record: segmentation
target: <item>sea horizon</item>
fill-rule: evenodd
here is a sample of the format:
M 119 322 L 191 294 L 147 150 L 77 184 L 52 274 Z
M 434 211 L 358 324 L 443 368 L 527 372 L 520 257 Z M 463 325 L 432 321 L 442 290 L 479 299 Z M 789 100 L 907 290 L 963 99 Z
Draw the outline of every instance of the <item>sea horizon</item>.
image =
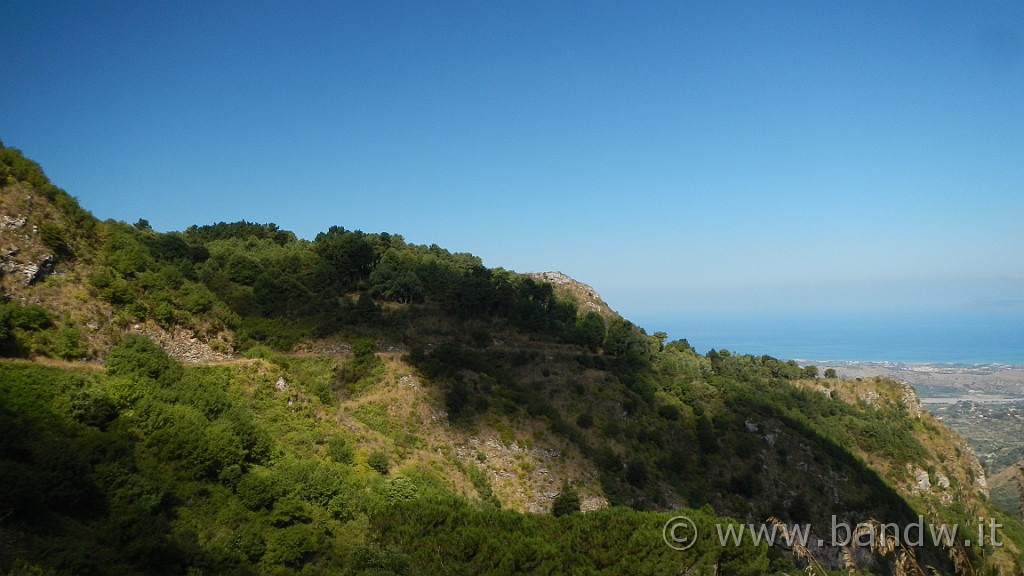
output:
M 667 332 L 669 341 L 685 339 L 701 354 L 713 349 L 743 354 L 766 355 L 785 360 L 827 362 L 882 362 L 967 365 L 988 364 L 1024 366 L 1024 313 L 997 311 L 941 311 L 770 312 L 745 313 L 731 312 L 705 312 L 637 315 L 635 322 L 650 334 L 660 331 Z

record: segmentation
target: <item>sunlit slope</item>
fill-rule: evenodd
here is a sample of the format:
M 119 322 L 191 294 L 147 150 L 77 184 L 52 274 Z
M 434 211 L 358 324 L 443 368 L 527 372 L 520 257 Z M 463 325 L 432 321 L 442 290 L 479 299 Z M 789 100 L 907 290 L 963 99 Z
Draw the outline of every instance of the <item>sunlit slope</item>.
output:
M 579 565 L 581 573 L 634 573 L 650 559 L 648 573 L 664 573 L 680 564 L 747 574 L 803 568 L 808 558 L 792 549 L 703 547 L 681 555 L 667 546 L 658 530 L 675 511 L 684 511 L 709 528 L 723 516 L 758 524 L 770 519 L 813 526 L 814 543 L 806 553 L 828 568 L 841 569 L 850 561 L 876 574 L 893 571 L 895 558 L 869 549 L 849 557 L 828 541 L 834 522 L 957 523 L 970 535 L 991 517 L 1002 523 L 1003 546 L 926 547 L 916 552 L 918 562 L 946 571 L 980 569 L 1018 570 L 1024 537 L 1019 523 L 988 504 L 984 472 L 958 437 L 922 411 L 912 390 L 889 379 L 838 380 L 821 377 L 814 367 L 720 350 L 698 353 L 684 341 L 667 342 L 612 312 L 592 288 L 561 275 L 528 275 L 484 267 L 476 256 L 407 243 L 400 235 L 333 228 L 308 241 L 272 224 L 221 223 L 161 234 L 145 223 L 99 222 L 46 180 L 39 168 L 8 147 L 3 152 L 4 266 L 0 340 L 5 360 L 2 396 L 4 473 L 11 487 L 0 511 L 4 539 L 0 567 L 47 573 L 134 572 L 284 573 L 331 570 L 358 574 L 373 567 L 394 572 L 563 573 L 572 549 L 586 541 L 609 551 Z M 557 498 L 567 493 L 584 514 L 551 517 Z M 26 265 L 50 262 L 28 275 Z

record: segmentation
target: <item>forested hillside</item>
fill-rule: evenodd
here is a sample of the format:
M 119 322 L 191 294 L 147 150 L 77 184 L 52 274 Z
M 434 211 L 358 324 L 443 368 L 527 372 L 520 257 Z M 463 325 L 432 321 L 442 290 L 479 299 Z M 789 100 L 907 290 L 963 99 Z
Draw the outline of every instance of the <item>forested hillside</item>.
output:
M 158 233 L 146 222 L 99 221 L 13 147 L 0 149 L 0 287 L 0 430 L 0 568 L 11 574 L 649 574 L 700 573 L 753 574 L 854 569 L 883 574 L 934 567 L 941 573 L 1021 573 L 1024 528 L 989 503 L 983 470 L 961 439 L 921 409 L 913 389 L 888 379 L 841 380 L 819 374 L 815 367 L 723 350 L 696 351 L 684 340 L 668 342 L 589 300 L 594 291 L 483 265 L 479 257 L 406 242 L 400 235 L 331 228 L 308 241 L 274 225 L 237 221 Z M 958 524 L 963 532 L 955 544 L 934 546 L 829 546 L 833 522 L 911 523 L 921 516 L 930 524 Z M 814 525 L 812 544 L 803 546 L 723 545 L 712 538 L 718 525 L 767 522 Z M 664 541 L 665 522 L 680 514 L 693 520 L 702 537 L 688 550 L 676 551 Z M 998 520 L 1000 544 L 966 544 L 991 519 Z

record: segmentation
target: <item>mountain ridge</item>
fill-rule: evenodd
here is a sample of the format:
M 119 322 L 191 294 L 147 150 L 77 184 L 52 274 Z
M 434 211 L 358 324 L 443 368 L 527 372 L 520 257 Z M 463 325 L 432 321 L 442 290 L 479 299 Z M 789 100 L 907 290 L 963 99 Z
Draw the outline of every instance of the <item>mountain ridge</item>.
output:
M 907 523 L 921 514 L 936 522 L 959 522 L 972 529 L 979 515 L 994 516 L 984 493 L 984 472 L 958 437 L 924 412 L 914 391 L 893 380 L 821 378 L 816 367 L 720 350 L 699 354 L 686 343 L 648 334 L 611 310 L 593 288 L 559 273 L 522 274 L 484 267 L 476 256 L 406 243 L 400 235 L 332 228 L 308 242 L 272 224 L 221 223 L 158 234 L 145 223 L 99 222 L 13 149 L 3 148 L 2 195 L 16 226 L 0 230 L 0 240 L 30 262 L 54 259 L 52 273 L 30 283 L 24 270 L 3 273 L 4 301 L 0 324 L 4 356 L 69 360 L 55 368 L 5 361 L 0 413 L 14 429 L 33 430 L 55 420 L 52 443 L 18 434 L 0 456 L 44 487 L 54 473 L 31 464 L 53 458 L 60 441 L 89 447 L 90 461 L 65 454 L 96 493 L 72 492 L 76 503 L 100 507 L 60 512 L 60 482 L 38 494 L 26 484 L 18 489 L 51 520 L 32 520 L 19 500 L 0 500 L 0 514 L 9 507 L 19 546 L 0 549 L 4 569 L 21 562 L 62 573 L 86 555 L 52 566 L 43 554 L 47 530 L 90 543 L 88 532 L 125 520 L 119 501 L 134 490 L 165 493 L 137 518 L 160 518 L 167 529 L 152 538 L 174 543 L 175 566 L 295 574 L 306 566 L 349 570 L 382 542 L 398 573 L 435 572 L 452 563 L 467 571 L 481 551 L 489 537 L 450 527 L 419 535 L 393 517 L 398 510 L 448 527 L 438 511 L 459 515 L 461 524 L 534 522 L 511 512 L 546 512 L 562 493 L 574 492 L 587 516 L 657 527 L 679 509 L 705 520 L 763 522 L 769 517 L 826 526 L 830 516 L 854 523 L 871 518 Z M 947 563 L 945 549 L 920 549 L 918 558 L 948 572 L 965 560 L 983 568 L 1018 569 L 1024 533 L 1007 517 L 1007 548 L 959 551 L 961 561 Z M 708 569 L 729 565 L 731 550 L 709 547 L 695 555 L 674 555 L 655 531 L 642 547 L 663 573 L 683 560 Z M 738 574 L 767 571 L 768 550 L 744 548 Z M 857 565 L 877 573 L 887 573 L 898 560 L 860 549 Z M 834 569 L 846 566 L 842 546 L 822 546 L 811 551 Z M 446 538 L 466 545 L 446 557 L 421 555 Z M 793 569 L 801 558 L 777 553 L 775 572 Z M 347 548 L 338 534 L 352 534 L 356 549 Z

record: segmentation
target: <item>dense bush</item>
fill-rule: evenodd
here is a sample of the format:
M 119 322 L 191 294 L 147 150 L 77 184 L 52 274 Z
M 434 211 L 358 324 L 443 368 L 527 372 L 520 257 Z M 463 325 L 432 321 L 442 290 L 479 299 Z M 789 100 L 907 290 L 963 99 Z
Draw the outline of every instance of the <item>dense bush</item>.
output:
M 386 475 L 389 473 L 390 465 L 390 460 L 386 454 L 380 451 L 372 452 L 367 459 L 367 464 L 381 475 Z
M 580 511 L 581 503 L 578 493 L 567 481 L 563 483 L 560 491 L 553 501 L 551 511 L 554 517 L 558 517 Z
M 144 336 L 130 335 L 124 338 L 122 342 L 110 350 L 107 356 L 105 364 L 108 373 L 114 376 L 123 376 L 131 378 L 145 378 L 155 380 L 172 380 L 180 374 L 180 367 L 162 348 Z

